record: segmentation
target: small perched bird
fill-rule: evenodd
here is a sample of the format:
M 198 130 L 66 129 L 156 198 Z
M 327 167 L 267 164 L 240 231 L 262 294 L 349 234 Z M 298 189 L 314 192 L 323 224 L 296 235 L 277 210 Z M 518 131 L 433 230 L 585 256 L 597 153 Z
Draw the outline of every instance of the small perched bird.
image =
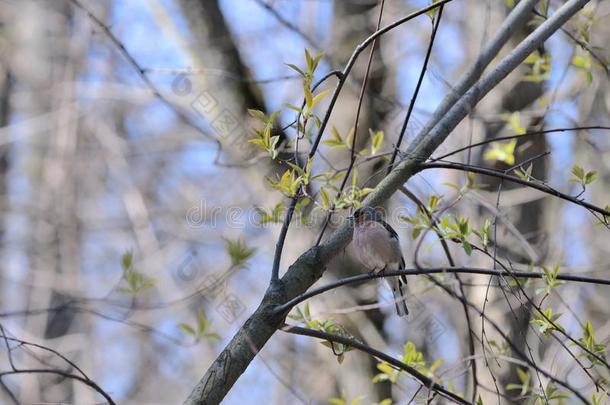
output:
M 373 273 L 382 272 L 386 270 L 401 270 L 405 268 L 405 263 L 401 251 L 397 233 L 394 229 L 381 218 L 381 213 L 372 207 L 363 207 L 356 210 L 353 215 L 354 227 L 353 241 L 360 261 Z M 404 292 L 407 282 L 405 276 L 387 278 L 388 283 L 392 289 L 397 311 L 399 316 L 406 316 L 408 312 Z

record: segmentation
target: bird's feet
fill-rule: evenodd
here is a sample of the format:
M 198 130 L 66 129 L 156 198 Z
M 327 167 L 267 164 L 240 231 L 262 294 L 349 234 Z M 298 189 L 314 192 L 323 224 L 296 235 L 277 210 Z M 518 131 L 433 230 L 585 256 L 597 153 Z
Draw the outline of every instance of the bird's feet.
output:
M 368 274 L 370 275 L 383 274 L 385 271 L 387 266 L 382 267 L 384 268 L 377 268 L 377 267 L 372 269 Z

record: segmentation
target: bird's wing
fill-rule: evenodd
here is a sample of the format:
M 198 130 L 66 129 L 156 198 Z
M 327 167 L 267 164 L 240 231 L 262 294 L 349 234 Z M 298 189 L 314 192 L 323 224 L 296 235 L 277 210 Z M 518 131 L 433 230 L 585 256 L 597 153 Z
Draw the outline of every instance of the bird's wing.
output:
M 390 233 L 391 237 L 397 240 L 398 240 L 398 235 L 397 233 L 389 224 L 382 220 L 378 221 L 384 226 L 386 230 Z
M 393 229 L 391 225 L 382 220 L 380 220 L 381 223 L 384 227 L 389 233 L 393 239 L 395 239 L 398 243 L 398 236 L 397 232 Z M 401 259 L 400 266 L 399 270 L 403 270 L 407 267 L 406 266 L 404 258 L 401 252 Z M 403 284 L 407 284 L 407 280 L 405 276 L 400 276 L 399 279 Z
M 401 253 L 401 261 L 399 270 L 405 270 L 406 267 L 404 258 Z M 401 275 L 399 278 L 399 284 L 407 284 L 407 278 L 405 275 Z

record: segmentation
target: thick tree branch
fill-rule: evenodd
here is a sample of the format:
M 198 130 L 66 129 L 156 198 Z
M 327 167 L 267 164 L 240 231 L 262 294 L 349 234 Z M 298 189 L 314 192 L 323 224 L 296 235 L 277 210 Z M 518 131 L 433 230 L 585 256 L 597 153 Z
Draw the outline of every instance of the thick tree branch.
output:
M 492 40 L 482 49 L 480 54 L 477 59 L 456 83 L 437 108 L 432 118 L 428 122 L 420 134 L 427 134 L 445 115 L 453 106 L 475 83 L 480 77 L 482 73 L 512 36 L 517 31 L 527 22 L 531 12 L 539 0 L 523 0 L 518 3 L 502 24 Z

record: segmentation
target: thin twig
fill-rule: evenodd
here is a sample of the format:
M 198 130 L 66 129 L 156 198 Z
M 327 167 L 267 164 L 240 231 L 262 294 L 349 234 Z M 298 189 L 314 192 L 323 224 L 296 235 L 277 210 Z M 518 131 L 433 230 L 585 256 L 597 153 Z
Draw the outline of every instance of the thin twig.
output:
M 397 271 L 387 271 L 383 273 L 368 274 L 362 274 L 343 278 L 322 287 L 316 288 L 298 296 L 282 305 L 275 308 L 276 313 L 280 313 L 289 310 L 300 303 L 308 299 L 339 287 L 351 284 L 360 283 L 369 280 L 387 277 L 409 276 L 416 275 L 425 275 L 445 273 L 450 274 L 480 274 L 498 276 L 509 276 L 517 278 L 523 278 L 540 279 L 544 277 L 544 273 L 501 270 L 467 267 L 440 267 L 436 268 L 416 268 Z M 610 285 L 610 279 L 603 279 L 571 275 L 567 275 L 559 274 L 556 279 L 561 280 L 600 285 Z
M 604 209 L 592 204 L 561 192 L 547 185 L 525 180 L 516 176 L 505 174 L 504 172 L 477 166 L 469 165 L 453 162 L 427 162 L 419 165 L 420 170 L 424 170 L 434 168 L 440 168 L 457 170 L 482 174 L 503 179 L 535 189 L 548 194 L 584 207 L 591 211 L 597 212 L 605 217 L 610 217 L 610 212 Z
M 363 102 L 373 57 L 377 41 L 377 39 L 375 39 L 372 44 L 370 50 L 365 73 L 361 86 L 356 113 L 354 121 L 352 142 L 350 152 L 350 162 L 339 188 L 336 193 L 336 197 L 339 198 L 345 187 L 352 171 L 357 157 L 356 150 L 357 139 L 359 122 L 362 104 Z M 334 209 L 334 202 L 327 212 L 323 226 L 316 241 L 316 247 L 320 243 L 323 236 L 328 225 Z M 385 0 L 382 0 L 376 28 L 377 32 L 380 27 L 382 19 L 385 2 Z
M 285 332 L 294 334 L 314 337 L 341 344 L 354 348 L 367 353 L 387 363 L 396 368 L 408 373 L 418 380 L 430 390 L 436 392 L 446 398 L 460 404 L 469 404 L 471 403 L 458 396 L 419 372 L 414 368 L 386 354 L 356 340 L 347 337 L 316 330 L 289 325 L 284 325 L 280 330 Z
M 416 86 L 410 101 L 406 115 L 396 144 L 394 148 L 393 153 L 387 168 L 387 174 L 391 171 L 397 157 L 411 116 L 425 75 L 432 51 L 438 29 L 442 18 L 443 6 L 438 9 L 436 18 L 432 29 L 431 36 L 423 63 L 420 72 Z
M 562 128 L 551 129 L 529 132 L 523 134 L 499 137 L 472 144 L 452 151 L 438 157 L 430 158 L 430 161 L 439 161 L 463 151 L 495 142 L 514 139 L 519 139 L 537 136 L 552 133 L 571 131 L 590 130 L 610 130 L 610 127 L 606 126 L 578 126 L 580 127 Z

